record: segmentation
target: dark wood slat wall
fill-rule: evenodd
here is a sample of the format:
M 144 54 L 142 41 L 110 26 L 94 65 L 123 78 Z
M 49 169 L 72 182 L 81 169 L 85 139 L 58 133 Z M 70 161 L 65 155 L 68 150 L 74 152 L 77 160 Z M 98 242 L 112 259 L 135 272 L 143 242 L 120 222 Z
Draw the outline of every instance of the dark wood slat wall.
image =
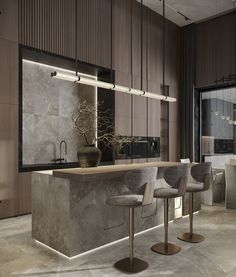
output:
M 220 78 L 225 77 L 231 73 L 236 74 L 236 13 L 230 13 L 225 15 L 224 15 L 196 25 L 196 69 L 195 86 L 198 87 L 210 86 L 215 84 L 215 80 Z
M 75 0 L 20 0 L 20 6 L 19 13 L 20 17 L 19 26 L 20 24 L 19 33 L 19 42 L 24 45 L 33 47 L 42 50 L 61 55 L 68 57 L 75 57 Z
M 141 8 L 141 5 L 136 1 L 132 1 L 132 23 L 131 29 L 132 31 L 132 52 L 130 56 L 132 60 L 130 75 L 132 79 L 132 85 L 134 88 L 147 90 L 147 80 L 146 76 L 147 70 L 146 64 L 147 44 L 148 16 L 148 12 L 149 10 L 145 7 Z M 147 113 L 148 109 L 147 102 L 149 100 L 138 96 L 132 96 L 132 108 L 133 106 L 132 115 L 132 135 L 137 136 L 147 136 Z M 141 48 L 141 12 L 143 17 L 142 31 L 142 50 Z M 142 70 L 143 78 L 141 84 L 141 58 L 142 60 Z M 143 54 L 141 56 L 141 49 Z
M 131 19 L 130 21 L 131 13 L 131 1 L 123 0 L 113 0 L 113 43 L 112 47 L 113 47 L 112 51 L 113 57 L 112 56 L 113 62 L 113 69 L 117 71 L 129 74 L 131 73 Z
M 179 161 L 180 157 L 180 139 L 181 135 L 180 128 L 180 120 L 181 122 L 180 113 L 181 93 L 180 88 L 180 53 L 181 49 L 180 44 L 180 40 L 181 34 L 180 29 L 177 25 L 173 24 L 169 21 L 167 23 L 167 29 L 168 29 L 166 45 L 167 49 L 167 58 L 166 64 L 167 84 L 169 84 L 169 96 L 176 97 L 177 101 L 176 103 L 170 103 L 169 106 L 169 159 L 172 161 Z
M 77 50 L 77 56 L 79 60 L 107 68 L 111 67 L 111 0 L 77 0 L 77 13 L 78 17 L 77 28 L 77 41 L 78 45 Z

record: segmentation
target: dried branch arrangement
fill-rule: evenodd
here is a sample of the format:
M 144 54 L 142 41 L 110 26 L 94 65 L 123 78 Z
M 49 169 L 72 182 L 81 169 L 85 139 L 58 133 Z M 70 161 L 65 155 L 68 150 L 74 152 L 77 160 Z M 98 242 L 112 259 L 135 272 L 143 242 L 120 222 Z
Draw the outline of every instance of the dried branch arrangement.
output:
M 75 127 L 79 133 L 84 138 L 86 145 L 94 145 L 97 141 L 101 144 L 102 143 L 106 147 L 113 147 L 117 149 L 121 149 L 125 144 L 131 143 L 136 141 L 134 137 L 122 136 L 116 133 L 115 132 L 114 119 L 114 115 L 108 109 L 104 110 L 99 108 L 104 104 L 100 102 L 94 105 L 94 103 L 90 103 L 85 100 L 79 104 L 76 113 L 72 114 L 72 119 L 75 125 Z

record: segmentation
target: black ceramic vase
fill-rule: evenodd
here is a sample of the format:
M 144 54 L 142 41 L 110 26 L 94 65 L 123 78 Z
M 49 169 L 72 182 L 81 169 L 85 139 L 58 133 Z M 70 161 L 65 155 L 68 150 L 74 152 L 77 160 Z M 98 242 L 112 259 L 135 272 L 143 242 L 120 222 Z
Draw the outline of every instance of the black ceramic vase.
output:
M 99 148 L 97 148 L 94 144 L 92 145 L 85 145 L 79 148 L 79 150 L 77 153 L 78 159 L 82 168 L 91 167 L 96 167 L 99 165 L 101 158 L 102 154 Z

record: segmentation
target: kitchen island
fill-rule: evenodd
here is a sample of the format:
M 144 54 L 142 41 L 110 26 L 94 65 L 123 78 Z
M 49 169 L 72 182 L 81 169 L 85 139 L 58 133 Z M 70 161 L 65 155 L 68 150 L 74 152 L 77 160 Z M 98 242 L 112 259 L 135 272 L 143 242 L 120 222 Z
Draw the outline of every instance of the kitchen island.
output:
M 113 207 L 106 205 L 106 200 L 112 196 L 122 194 L 128 192 L 124 182 L 127 171 L 150 167 L 158 167 L 158 183 L 161 184 L 163 171 L 168 167 L 176 165 L 180 163 L 168 162 L 152 162 L 138 164 L 118 165 L 102 166 L 94 168 L 80 168 L 62 169 L 50 171 L 41 171 L 33 172 L 32 177 L 32 238 L 60 252 L 69 257 L 71 257 L 125 237 L 128 235 L 128 209 Z M 155 200 L 151 205 L 135 209 L 135 232 L 139 232 L 153 227 L 163 223 L 163 202 L 161 199 Z M 170 207 L 170 219 L 175 218 L 174 205 L 173 200 Z

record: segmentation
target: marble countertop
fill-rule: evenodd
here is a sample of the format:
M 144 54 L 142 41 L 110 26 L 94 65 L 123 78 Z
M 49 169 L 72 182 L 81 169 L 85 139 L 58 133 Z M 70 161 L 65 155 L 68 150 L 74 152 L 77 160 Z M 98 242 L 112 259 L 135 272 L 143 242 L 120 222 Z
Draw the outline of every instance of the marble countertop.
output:
M 156 167 L 160 168 L 174 166 L 181 164 L 177 162 L 168 162 L 160 161 L 158 162 L 154 162 L 138 163 L 128 164 L 114 165 L 104 166 L 85 168 L 77 168 L 63 169 L 53 170 L 53 176 L 58 177 L 65 178 L 69 178 L 79 176 L 95 175 L 100 174 L 106 174 L 118 172 L 140 169 L 150 167 Z

